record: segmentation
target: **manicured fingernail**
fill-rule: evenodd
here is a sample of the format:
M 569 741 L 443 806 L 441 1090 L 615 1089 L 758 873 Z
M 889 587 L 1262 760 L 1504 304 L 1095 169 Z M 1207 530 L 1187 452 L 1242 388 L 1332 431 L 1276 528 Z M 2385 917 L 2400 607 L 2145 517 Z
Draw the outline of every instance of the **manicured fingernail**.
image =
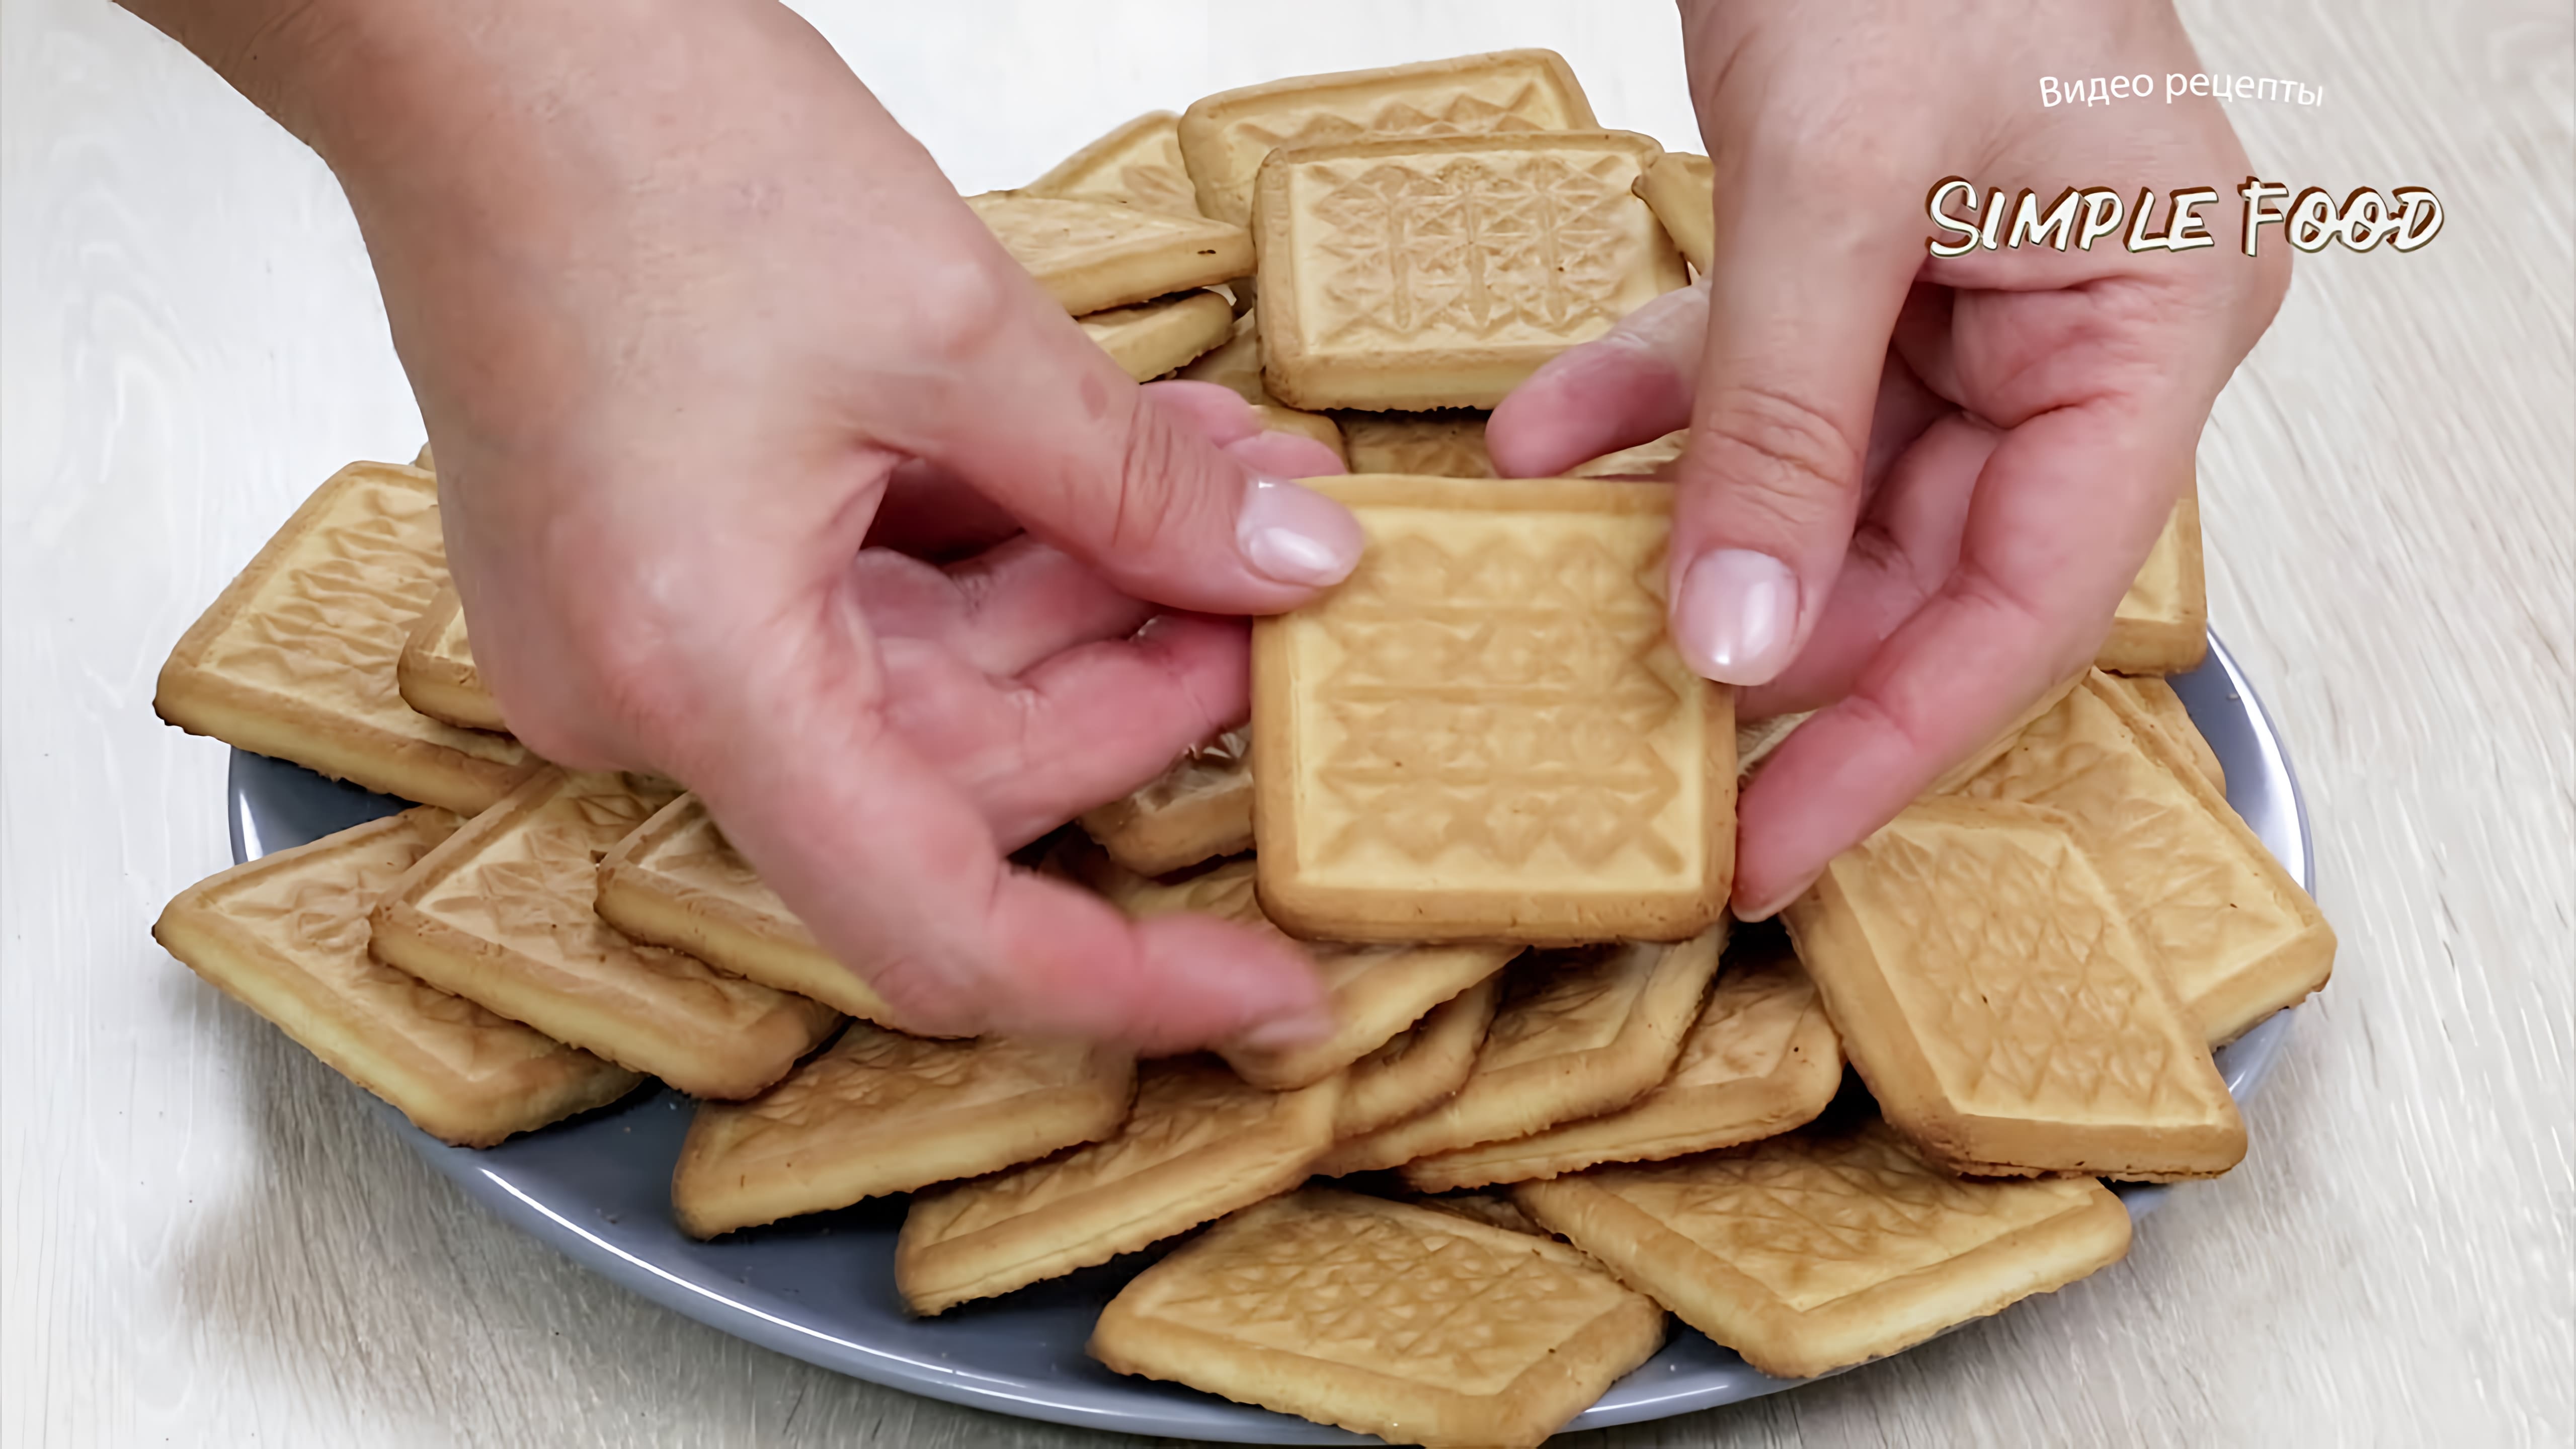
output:
M 1238 1044 L 1249 1049 L 1261 1051 L 1282 1051 L 1321 1042 L 1333 1035 L 1336 1025 L 1328 1011 L 1310 1009 L 1263 1021 L 1246 1030 L 1237 1039 Z
M 1736 685 L 1761 685 L 1778 675 L 1789 662 L 1797 620 L 1798 582 L 1786 565 L 1762 552 L 1717 548 L 1694 560 L 1683 577 L 1673 621 L 1677 645 L 1691 669 L 1709 679 Z
M 1365 541 L 1358 523 L 1346 508 L 1314 491 L 1284 480 L 1256 476 L 1249 485 L 1237 521 L 1238 543 L 1252 568 L 1276 582 L 1313 588 L 1336 583 L 1347 577 L 1359 561 Z
M 1761 906 L 1751 909 L 1737 908 L 1734 913 L 1737 920 L 1744 922 L 1756 922 L 1770 919 L 1805 894 L 1813 885 L 1817 877 L 1811 875 L 1786 889 L 1775 893 L 1772 899 Z

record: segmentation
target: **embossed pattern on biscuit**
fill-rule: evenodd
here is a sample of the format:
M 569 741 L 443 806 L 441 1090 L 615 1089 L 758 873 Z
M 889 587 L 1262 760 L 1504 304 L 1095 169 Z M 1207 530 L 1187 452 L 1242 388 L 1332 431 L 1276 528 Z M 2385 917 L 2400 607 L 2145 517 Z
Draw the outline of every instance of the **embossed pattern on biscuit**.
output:
M 1963 788 L 1968 797 L 2045 806 L 2065 814 L 2144 944 L 2161 960 L 2179 994 L 2214 1040 L 2227 1040 L 2323 983 L 2334 940 L 2314 906 L 2257 840 L 2222 816 L 2225 806 L 2185 777 L 2177 760 L 2144 740 L 2109 697 L 2123 686 L 2097 673 L 2022 732 L 2015 746 Z
M 533 764 L 533 758 L 513 740 L 432 719 L 412 709 L 397 692 L 397 663 L 412 625 L 447 580 L 433 477 L 401 465 L 359 463 L 340 470 L 309 499 L 178 643 L 160 676 L 155 709 L 173 724 L 377 790 L 470 814 L 495 802 Z
M 1522 1208 L 1766 1373 L 1800 1378 L 1898 1351 L 1957 1323 L 2075 1280 L 2123 1256 L 2130 1238 L 2127 1212 L 2093 1179 L 1962 1180 L 1930 1166 L 1894 1132 L 1874 1121 L 1857 1130 L 1801 1131 L 1743 1147 L 1647 1165 L 1603 1167 L 1513 1190 Z
M 1271 1093 L 1250 1086 L 1223 1066 L 1202 1058 L 1148 1062 L 1138 1070 L 1135 1103 L 1124 1124 L 1110 1138 L 1007 1171 L 925 1190 L 914 1197 L 896 1248 L 897 1285 L 915 1311 L 931 1313 L 1099 1263 L 1294 1186 L 1329 1139 L 1342 1079 L 1336 1076 L 1295 1092 Z
M 1732 872 L 1732 696 L 1689 672 L 1666 638 L 1662 599 L 1666 493 L 1656 484 L 1550 480 L 1497 482 L 1357 477 L 1314 484 L 1353 505 L 1370 545 L 1342 587 L 1296 613 L 1255 624 L 1256 825 L 1263 906 L 1297 934 L 1366 940 L 1483 937 L 1545 942 L 1690 936 L 1717 916 Z
M 1519 50 L 1379 69 L 1290 78 L 1212 95 L 1190 106 L 1179 124 L 1179 141 L 1204 214 L 1245 225 L 1251 219 L 1253 179 L 1271 150 L 1381 138 L 1472 136 L 1546 130 L 1588 129 L 1596 123 L 1587 99 L 1562 58 L 1545 50 Z
M 1493 406 L 1518 381 L 1564 348 L 1604 335 L 1625 315 L 1684 282 L 1683 266 L 1653 214 L 1630 188 L 1657 150 L 1647 139 L 1623 133 L 1590 132 L 1282 151 L 1267 164 L 1259 191 L 1260 275 L 1265 386 L 1280 400 L 1302 408 L 1408 409 Z
M 1831 1103 L 1843 1076 L 1840 1046 L 1813 984 L 1779 937 L 1766 931 L 1767 941 L 1730 956 L 1694 1023 L 1669 1076 L 1627 1108 L 1566 1123 L 1526 1137 L 1496 1141 L 1415 1160 L 1404 1167 L 1406 1181 L 1421 1191 L 1435 1191 L 1552 1176 L 1606 1162 L 1654 1160 L 1739 1144 L 1784 1132 L 1813 1119 Z
M 1486 479 L 1497 475 L 1483 438 L 1488 416 L 1480 410 L 1448 409 L 1426 412 L 1400 413 L 1345 412 L 1337 415 L 1348 448 L 1351 471 L 1360 474 L 1403 474 Z
M 1928 798 L 1834 861 L 1817 887 L 1785 917 L 1855 1065 L 1868 1081 L 1888 1118 L 1943 1167 L 1984 1174 L 2071 1172 L 2131 1179 L 2215 1174 L 2242 1158 L 2245 1130 L 2199 1030 L 2061 815 L 2034 807 Z
M 678 792 L 640 777 L 547 770 L 425 859 L 376 913 L 377 952 L 447 989 L 702 1097 L 739 1100 L 766 1088 L 831 1031 L 840 1016 L 824 1004 L 720 973 L 695 957 L 635 941 L 610 926 L 595 910 L 599 858 Z
M 1425 1208 L 1322 1189 L 1308 1189 L 1243 1212 L 1139 1275 L 1104 1310 L 1090 1350 L 1115 1370 L 1170 1380 L 1401 1442 L 1434 1445 L 1535 1445 L 1652 1353 L 1662 1340 L 1662 1310 L 1562 1244 Z
M 1201 215 L 1179 143 L 1177 112 L 1155 111 L 1134 118 L 1087 145 L 1020 190 L 1026 195 L 1116 203 L 1192 219 Z
M 1121 1050 L 1078 1043 L 927 1040 L 854 1021 L 834 1044 L 749 1103 L 701 1105 L 692 1122 L 673 1181 L 674 1210 L 685 1229 L 700 1237 L 1001 1169 L 1113 1132 L 1126 1113 L 1133 1082 L 1133 1059 Z
M 622 1096 L 640 1080 L 636 1075 L 425 983 L 370 956 L 368 912 L 418 860 L 457 827 L 445 811 L 417 808 L 229 869 L 173 900 L 153 929 L 156 938 L 200 974 L 274 1023 L 336 1070 L 397 1107 L 426 1131 L 454 1144 L 484 1146 Z

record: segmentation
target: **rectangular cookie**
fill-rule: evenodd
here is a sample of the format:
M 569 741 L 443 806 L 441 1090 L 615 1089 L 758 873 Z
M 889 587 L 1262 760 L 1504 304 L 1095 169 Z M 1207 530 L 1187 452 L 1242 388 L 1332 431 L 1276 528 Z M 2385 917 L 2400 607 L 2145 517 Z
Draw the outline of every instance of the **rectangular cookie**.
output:
M 1241 226 L 1107 202 L 1060 199 L 997 191 L 965 199 L 1013 257 L 1073 316 L 1079 317 L 1241 277 L 1253 269 L 1252 240 Z
M 339 1073 L 395 1107 L 424 1131 L 453 1145 L 484 1147 L 623 1097 L 641 1077 L 435 988 L 369 956 L 368 911 L 418 861 L 461 824 L 449 811 L 423 807 L 373 821 L 228 869 L 192 887 L 170 902 L 152 929 L 153 937 L 192 970 L 275 1025 Z
M 1501 940 L 1545 944 L 1694 937 L 1721 917 L 1732 881 L 1736 773 L 1731 690 L 1699 678 L 1683 664 L 1664 633 L 1663 562 L 1671 489 L 1660 483 L 1557 479 L 1486 481 L 1359 475 L 1306 482 L 1351 507 L 1369 542 L 1358 569 L 1338 588 L 1293 613 L 1254 621 L 1253 765 L 1260 902 L 1271 918 L 1298 937 L 1359 941 Z
M 1186 380 L 1207 382 L 1230 388 L 1256 407 L 1272 402 L 1261 383 L 1257 311 L 1244 311 L 1234 318 L 1232 334 L 1217 346 L 1180 369 L 1179 376 Z
M 2223 797 L 2227 786 L 2223 766 L 2175 690 L 2164 676 L 2102 674 L 2100 680 L 2125 691 L 2132 703 L 2189 757 L 2195 767 Z
M 2164 962 L 2131 930 L 2123 904 L 2079 846 L 2066 816 L 2033 806 L 1944 797 L 1925 799 L 1831 863 L 1812 889 L 1784 913 L 1800 957 L 1819 987 L 1847 1054 L 1887 1116 L 1935 1166 L 1970 1175 L 2078 1174 L 2140 1181 L 2212 1176 L 2233 1167 L 2245 1154 L 2246 1131 L 2197 1024 L 2176 996 Z
M 2113 625 L 2094 662 L 2100 669 L 2129 674 L 2173 674 L 2195 669 L 2206 655 L 2208 614 L 2199 509 L 2195 486 L 2178 501 L 2149 556 L 2116 609 Z
M 397 689 L 397 665 L 411 626 L 447 581 L 434 477 L 403 465 L 360 462 L 340 470 L 308 499 L 178 642 L 160 673 L 153 707 L 171 725 L 387 794 L 472 816 L 496 802 L 537 764 L 515 740 L 429 718 L 406 704 Z
M 1308 1189 L 1244 1210 L 1139 1275 L 1104 1308 L 1089 1345 L 1091 1355 L 1118 1372 L 1169 1381 L 1398 1443 L 1437 1446 L 1536 1446 L 1657 1350 L 1665 1332 L 1663 1310 L 1563 1244 L 1413 1205 L 1322 1189 Z
M 827 952 L 731 844 L 695 795 L 682 795 L 662 806 L 602 856 L 597 875 L 597 910 L 608 924 L 638 941 L 686 953 L 737 977 L 832 1006 L 840 1012 L 885 1026 L 901 1026 L 890 1006 L 860 977 Z
M 1453 1096 L 1469 1077 L 1500 1002 L 1500 975 L 1491 976 L 1432 1009 L 1421 1020 L 1351 1066 L 1333 1128 L 1336 1140 L 1360 1137 L 1426 1111 Z
M 1237 854 L 1253 847 L 1249 729 L 1239 726 L 1188 752 L 1161 776 L 1126 797 L 1082 814 L 1080 824 L 1118 866 L 1142 876 L 1160 876 L 1221 856 Z
M 1635 183 L 1635 193 L 1648 204 L 1685 259 L 1701 275 L 1709 273 L 1713 255 L 1713 165 L 1708 157 L 1686 153 L 1666 153 L 1654 161 Z
M 1083 331 L 1138 382 L 1151 380 L 1172 372 L 1226 341 L 1233 334 L 1234 318 L 1230 307 L 1221 295 L 1204 289 L 1080 317 L 1076 320 Z
M 1250 1086 L 1218 1062 L 1196 1056 L 1150 1062 L 1139 1067 L 1134 1107 L 1115 1135 L 1003 1172 L 920 1191 L 913 1198 L 895 1248 L 895 1282 L 913 1312 L 931 1314 L 1106 1261 L 1297 1186 L 1314 1156 L 1327 1146 L 1343 1080 L 1338 1075 L 1296 1092 L 1272 1093 Z
M 2126 1255 L 2132 1225 L 2119 1199 L 2093 1179 L 1962 1180 L 1929 1165 L 1897 1134 L 1873 1120 L 1856 1130 L 1806 1130 L 1735 1149 L 1645 1165 L 1607 1167 L 1514 1188 L 1514 1199 L 1533 1217 L 1765 1374 L 1807 1378 L 1898 1352 L 1951 1327 L 2080 1279 Z
M 1128 121 L 1080 149 L 1019 191 L 1029 196 L 1113 203 L 1194 219 L 1201 216 L 1178 139 L 1178 113 L 1155 110 Z
M 1498 476 L 1483 437 L 1488 415 L 1481 410 L 1450 409 L 1421 412 L 1393 413 L 1345 412 L 1337 416 L 1346 443 L 1351 471 L 1356 474 L 1397 474 L 1465 478 L 1490 478 Z
M 1501 1140 L 1416 1159 L 1402 1169 L 1407 1184 L 1424 1193 L 1557 1176 L 1607 1162 L 1649 1161 L 1731 1146 L 1784 1133 L 1817 1117 L 1834 1099 L 1843 1077 L 1840 1044 L 1812 983 L 1775 929 L 1731 950 L 1670 1075 L 1627 1108 L 1561 1124 L 1530 1136 Z
M 1314 1166 L 1317 1174 L 1338 1176 L 1405 1165 L 1425 1156 L 1533 1134 L 1563 1123 L 1621 1109 L 1647 1094 L 1670 1073 L 1714 972 L 1726 932 L 1723 925 L 1692 941 L 1669 945 L 1634 943 L 1534 954 L 1507 973 L 1503 997 L 1466 1082 L 1441 1105 L 1361 1137 L 1340 1142 Z
M 841 1018 L 830 1006 L 717 972 L 694 957 L 633 941 L 602 920 L 595 909 L 597 858 L 673 796 L 671 789 L 632 776 L 566 772 L 550 766 L 421 859 L 374 910 L 372 944 L 378 956 L 434 985 L 702 1098 L 742 1099 L 762 1092 L 831 1032 Z
M 701 1104 L 693 1117 L 672 1180 L 673 1212 L 684 1231 L 701 1238 L 1006 1168 L 1112 1133 L 1124 1119 L 1134 1090 L 1134 1062 L 1130 1053 L 1098 1044 L 999 1039 L 944 1041 L 915 1038 L 854 1020 L 833 1044 L 750 1102 Z
M 482 683 L 462 615 L 460 598 L 452 585 L 442 586 L 409 631 L 397 662 L 397 688 L 405 703 L 422 714 L 460 727 L 496 732 L 508 729 L 488 688 Z
M 1282 1049 L 1221 1042 L 1216 1049 L 1247 1082 L 1274 1091 L 1303 1087 L 1348 1067 L 1412 1026 L 1430 1010 L 1498 972 L 1520 952 L 1518 947 L 1474 944 L 1352 946 L 1318 942 L 1296 944 L 1309 956 L 1328 994 L 1337 1029 L 1324 1040 Z M 1178 912 L 1208 913 L 1261 931 L 1276 931 L 1256 901 L 1252 861 L 1233 861 L 1179 882 L 1162 883 L 1092 865 L 1075 871 L 1131 915 L 1141 917 Z
M 2163 966 L 2186 1009 L 2212 1044 L 2223 1043 L 2323 986 L 2331 971 L 2337 938 L 2317 907 L 2170 737 L 2138 708 L 2121 682 L 2096 670 L 2048 714 L 2023 731 L 2014 747 L 1965 786 L 1966 797 L 2041 806 L 2059 812 L 2124 909 L 2131 929 Z
M 1178 123 L 1178 141 L 1203 214 L 1247 226 L 1252 218 L 1254 180 L 1265 158 L 1273 150 L 1372 138 L 1487 135 L 1538 130 L 1590 130 L 1597 124 L 1587 98 L 1563 58 L 1550 50 L 1524 49 L 1390 67 L 1288 78 L 1210 95 L 1189 106 Z
M 1661 150 L 1634 133 L 1585 131 L 1359 142 L 1274 152 L 1259 175 L 1256 222 L 1264 382 L 1273 397 L 1294 407 L 1388 410 L 1494 406 L 1520 381 L 1566 348 L 1598 338 L 1647 301 L 1687 284 L 1681 258 L 1632 185 Z

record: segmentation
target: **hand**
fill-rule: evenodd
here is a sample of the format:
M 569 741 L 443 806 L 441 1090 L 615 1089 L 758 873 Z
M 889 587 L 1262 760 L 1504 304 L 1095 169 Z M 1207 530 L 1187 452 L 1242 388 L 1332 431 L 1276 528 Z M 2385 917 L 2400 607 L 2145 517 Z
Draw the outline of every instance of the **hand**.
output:
M 518 732 L 538 753 L 575 767 L 652 767 L 688 784 L 822 942 L 924 1029 L 1066 1032 L 1172 1049 L 1260 1030 L 1283 1040 L 1324 1029 L 1321 988 L 1294 951 L 1207 918 L 1136 922 L 1064 884 L 1009 868 L 1002 850 L 1142 781 L 1245 709 L 1241 627 L 1180 614 L 1132 639 L 1147 605 L 1240 616 L 1288 609 L 1349 572 L 1362 539 L 1339 505 L 1253 470 L 1313 462 L 1208 389 L 1139 390 L 1011 261 L 924 154 L 807 26 L 766 0 L 350 0 L 221 7 L 165 0 L 157 17 L 313 142 L 343 179 L 377 267 L 395 337 L 437 447 L 446 539 L 482 667 Z M 942 572 L 865 540 L 956 554 L 1016 526 L 1028 531 Z
M 1832 856 L 1865 837 L 2092 655 L 2191 471 L 2194 447 L 2215 395 L 2269 322 L 2288 286 L 2287 247 L 2248 260 L 2228 240 L 2190 253 L 2021 249 L 1928 259 L 1924 196 L 1945 175 L 2049 199 L 2065 186 L 2230 188 L 2250 167 L 2222 112 L 2208 99 L 2043 110 L 2038 77 L 2201 70 L 2166 0 L 2013 9 L 1961 0 L 1897 7 L 1847 0 L 1787 6 L 1684 0 L 1682 14 L 1694 97 L 1717 178 L 1713 274 L 1640 310 L 1608 337 L 1560 356 L 1503 402 L 1487 433 L 1498 466 L 1538 476 L 1688 424 L 1691 443 L 1680 462 L 1669 593 L 1673 638 L 1699 673 L 1739 685 L 1745 718 L 1828 706 L 1781 746 L 1741 799 L 1737 914 L 1758 920 L 1797 897 Z

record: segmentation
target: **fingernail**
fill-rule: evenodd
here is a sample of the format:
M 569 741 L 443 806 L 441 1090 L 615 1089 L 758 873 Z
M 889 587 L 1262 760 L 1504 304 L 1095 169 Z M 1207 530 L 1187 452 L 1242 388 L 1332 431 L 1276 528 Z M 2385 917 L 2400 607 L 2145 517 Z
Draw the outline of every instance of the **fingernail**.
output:
M 1673 619 L 1677 645 L 1689 667 L 1706 678 L 1729 684 L 1754 685 L 1770 681 L 1788 665 L 1797 619 L 1798 583 L 1786 565 L 1768 555 L 1743 549 L 1716 549 L 1695 559 L 1684 575 Z
M 1347 577 L 1359 561 L 1365 541 L 1358 523 L 1346 508 L 1321 494 L 1284 480 L 1256 476 L 1251 481 L 1237 519 L 1238 543 L 1253 569 L 1276 582 L 1313 588 L 1336 583 Z
M 1737 920 L 1748 923 L 1769 920 L 1801 897 L 1812 887 L 1817 876 L 1811 875 L 1789 888 L 1775 893 L 1774 898 L 1762 906 L 1751 909 L 1737 908 L 1734 913 Z
M 1263 1021 L 1249 1028 L 1235 1039 L 1239 1046 L 1252 1050 L 1269 1052 L 1282 1051 L 1313 1044 L 1329 1038 L 1337 1028 L 1328 1011 L 1308 1010 Z

